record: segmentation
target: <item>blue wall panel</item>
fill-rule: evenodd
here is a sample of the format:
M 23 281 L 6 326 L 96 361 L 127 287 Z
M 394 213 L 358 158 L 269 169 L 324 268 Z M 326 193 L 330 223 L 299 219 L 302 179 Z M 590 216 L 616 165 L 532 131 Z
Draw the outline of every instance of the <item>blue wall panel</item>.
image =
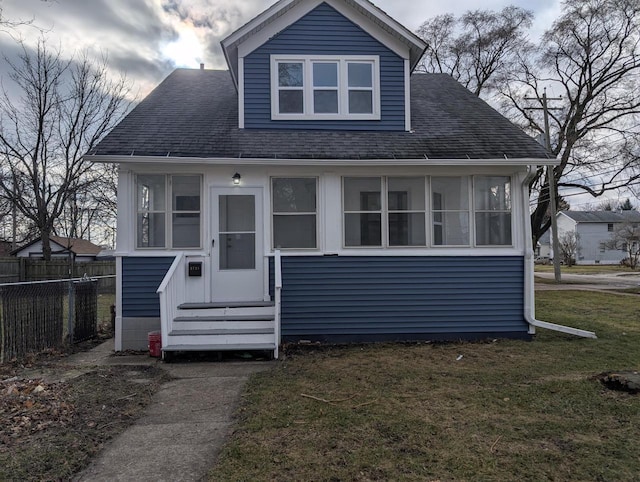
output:
M 160 317 L 160 312 L 159 296 L 156 292 L 164 277 L 174 260 L 174 257 L 124 257 L 122 261 L 122 311 L 123 317 Z
M 283 257 L 282 334 L 285 340 L 361 341 L 388 340 L 481 338 L 487 336 L 527 337 L 528 325 L 524 319 L 524 261 L 522 257 Z
M 318 129 L 345 130 L 405 130 L 405 103 L 404 60 L 324 2 L 304 17 L 285 29 L 259 48 L 246 57 L 244 64 L 245 74 L 245 128 Z M 271 54 L 344 55 L 380 55 L 381 105 L 381 121 L 271 121 L 270 78 L 270 58 Z

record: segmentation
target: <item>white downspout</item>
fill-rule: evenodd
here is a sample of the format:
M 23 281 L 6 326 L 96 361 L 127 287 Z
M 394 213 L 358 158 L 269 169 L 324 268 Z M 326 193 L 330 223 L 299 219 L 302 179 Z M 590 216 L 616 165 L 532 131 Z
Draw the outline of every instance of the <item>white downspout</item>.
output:
M 537 166 L 529 166 L 527 174 L 522 183 L 523 215 L 525 243 L 524 266 L 524 315 L 525 319 L 529 325 L 529 334 L 535 334 L 535 327 L 543 328 L 570 334 L 582 337 L 597 339 L 596 333 L 538 320 L 535 317 L 535 290 L 532 236 L 530 218 L 528 215 L 529 197 L 529 182 L 533 177 Z

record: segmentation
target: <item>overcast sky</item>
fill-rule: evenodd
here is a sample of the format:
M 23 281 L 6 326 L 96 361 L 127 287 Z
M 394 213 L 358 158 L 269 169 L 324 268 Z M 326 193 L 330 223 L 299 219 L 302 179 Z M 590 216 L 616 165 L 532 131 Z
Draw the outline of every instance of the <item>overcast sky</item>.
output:
M 226 68 L 220 47 L 220 40 L 273 4 L 274 0 L 8 0 L 0 0 L 5 18 L 12 20 L 33 20 L 33 25 L 45 31 L 49 41 L 61 47 L 66 56 L 79 49 L 88 49 L 95 52 L 107 52 L 111 69 L 125 73 L 135 84 L 140 93 L 145 94 L 175 67 L 198 67 L 202 61 L 209 68 Z M 498 10 L 510 4 L 535 10 L 536 20 L 532 33 L 534 37 L 544 31 L 559 14 L 561 0 L 483 0 L 376 0 L 375 4 L 412 31 L 416 30 L 423 21 L 435 15 L 446 13 L 460 14 L 468 10 L 480 8 Z M 0 31 L 0 48 L 5 55 L 12 57 L 15 51 L 15 43 L 9 35 Z M 35 27 L 22 27 L 16 32 L 31 45 L 41 33 Z M 7 71 L 3 61 L 0 66 L 0 76 Z

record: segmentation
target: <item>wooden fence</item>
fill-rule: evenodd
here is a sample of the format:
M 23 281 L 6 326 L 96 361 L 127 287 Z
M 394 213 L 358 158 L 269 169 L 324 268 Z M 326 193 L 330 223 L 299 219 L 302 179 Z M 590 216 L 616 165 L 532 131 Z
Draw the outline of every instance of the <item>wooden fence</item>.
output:
M 53 280 L 73 278 L 80 278 L 86 275 L 90 277 L 116 275 L 115 261 L 111 260 L 107 261 L 79 262 L 75 262 L 71 273 L 69 260 L 65 259 L 56 259 L 48 261 L 26 258 L 20 258 L 12 257 L 10 258 L 0 258 L 0 284 L 5 283 L 38 281 Z M 104 280 L 112 282 L 115 289 L 115 279 L 110 280 Z M 105 285 L 100 288 L 112 288 Z

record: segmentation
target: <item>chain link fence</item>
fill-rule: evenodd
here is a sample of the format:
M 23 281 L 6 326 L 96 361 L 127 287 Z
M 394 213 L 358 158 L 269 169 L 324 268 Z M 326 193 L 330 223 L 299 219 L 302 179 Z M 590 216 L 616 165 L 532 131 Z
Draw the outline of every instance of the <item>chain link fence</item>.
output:
M 112 328 L 112 306 L 115 302 L 115 292 L 112 275 L 103 277 L 6 284 L 0 284 L 0 363 L 16 359 L 22 359 L 28 354 L 50 349 L 63 349 L 75 343 L 97 337 L 100 327 L 104 332 Z

